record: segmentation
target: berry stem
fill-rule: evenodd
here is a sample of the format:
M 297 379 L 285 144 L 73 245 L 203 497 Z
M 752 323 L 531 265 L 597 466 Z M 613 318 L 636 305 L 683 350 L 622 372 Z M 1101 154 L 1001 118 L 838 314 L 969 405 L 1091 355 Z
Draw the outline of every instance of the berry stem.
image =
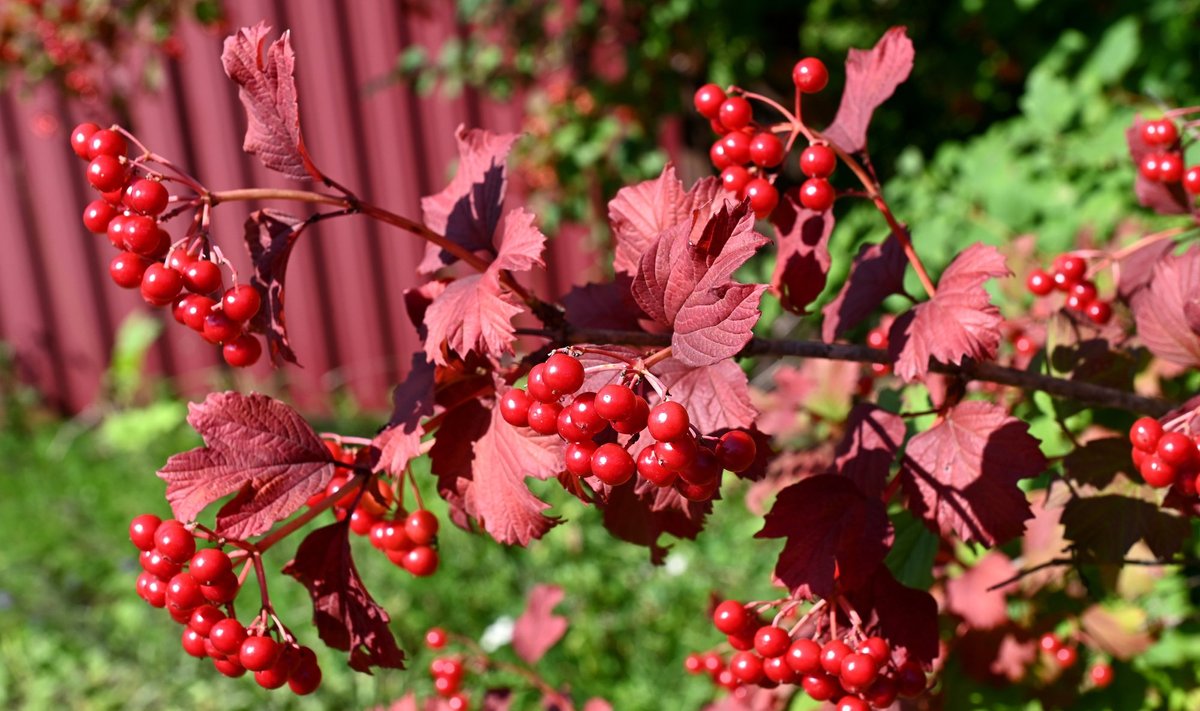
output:
M 643 369 L 648 369 L 672 356 L 674 350 L 669 346 L 653 353 L 642 360 L 641 365 Z
M 1144 247 L 1157 242 L 1173 238 L 1192 230 L 1195 226 L 1189 225 L 1187 226 L 1177 226 L 1143 236 L 1131 244 L 1099 259 L 1087 274 L 1089 279 L 1110 264 L 1118 262 Z
M 754 100 L 765 104 L 776 110 L 790 122 L 795 125 L 799 125 L 798 112 L 794 114 L 776 101 L 764 95 L 742 89 L 733 85 L 729 90 L 730 93 L 739 93 L 748 100 Z
M 324 512 L 335 505 L 342 497 L 328 496 L 299 516 L 289 521 L 254 544 L 255 552 L 262 553 Z M 362 488 L 369 477 L 370 472 L 362 468 L 348 466 L 358 472 L 354 478 L 348 485 Z
M 825 607 L 827 603 L 827 599 L 821 599 L 812 606 L 792 627 L 789 632 L 790 636 L 795 636 L 798 631 Z

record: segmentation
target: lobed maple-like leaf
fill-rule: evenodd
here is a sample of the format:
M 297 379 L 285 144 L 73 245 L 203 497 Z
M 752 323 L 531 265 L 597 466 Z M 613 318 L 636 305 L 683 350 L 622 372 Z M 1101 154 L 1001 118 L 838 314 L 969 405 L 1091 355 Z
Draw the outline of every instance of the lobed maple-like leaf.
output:
M 311 531 L 299 546 L 294 559 L 284 567 L 283 572 L 293 577 L 307 588 L 313 601 L 314 613 L 313 619 L 321 639 L 330 647 L 350 653 L 349 665 L 357 671 L 369 673 L 372 667 L 403 669 L 405 655 L 398 647 L 388 624 L 390 619 L 386 611 L 374 601 L 358 574 L 352 558 L 349 540 L 349 519 Z
M 563 600 L 564 592 L 560 586 L 539 584 L 534 586 L 528 595 L 526 607 L 514 624 L 512 640 L 513 647 L 518 656 L 528 664 L 534 665 L 565 635 L 568 625 L 567 618 L 554 614 L 553 609 Z
M 205 507 L 230 494 L 239 493 L 238 497 L 222 508 L 216 520 L 216 531 L 223 536 L 242 539 L 262 533 L 300 508 L 310 496 L 324 490 L 335 468 L 321 439 L 296 411 L 280 401 L 258 394 L 245 395 L 235 392 L 212 393 L 201 403 L 189 403 L 188 423 L 202 436 L 206 445 L 171 457 L 157 475 L 167 482 L 166 497 L 177 520 L 192 521 Z
M 309 177 L 320 182 L 324 178 L 309 156 L 301 134 L 297 94 L 294 76 L 295 56 L 290 43 L 290 33 L 286 31 L 263 53 L 263 45 L 271 29 L 263 21 L 254 26 L 242 28 L 225 40 L 221 59 L 226 75 L 239 86 L 239 97 L 246 111 L 248 123 L 243 145 L 245 152 L 258 156 L 264 166 L 294 179 L 302 180 Z
M 1166 255 L 1158 261 L 1149 284 L 1136 294 L 1131 305 L 1137 325 L 1138 337 L 1155 356 L 1180 366 L 1191 367 L 1200 364 L 1200 336 L 1193 330 L 1188 315 L 1188 306 L 1200 292 L 1200 246 L 1193 246 L 1181 255 Z
M 822 338 L 827 342 L 832 342 L 846 331 L 855 327 L 875 311 L 887 297 L 903 291 L 907 259 L 899 242 L 893 235 L 889 235 L 882 243 L 863 245 L 853 261 L 847 278 L 837 296 L 823 308 Z
M 1014 586 L 990 590 L 992 586 L 1009 579 L 1015 575 L 1017 570 L 1008 557 L 1000 551 L 991 551 L 959 576 L 946 581 L 946 606 L 949 611 L 963 618 L 969 626 L 979 629 L 989 629 L 1005 624 L 1009 619 L 1006 592 Z
M 403 472 L 411 459 L 420 455 L 421 440 L 424 433 L 421 420 L 434 414 L 435 379 L 436 367 L 425 359 L 421 353 L 413 354 L 410 369 L 403 382 L 397 385 L 393 392 L 393 413 L 386 428 L 373 439 L 373 446 L 380 450 L 380 457 L 374 471 L 385 471 L 395 473 Z
M 254 269 L 251 283 L 259 293 L 262 306 L 254 318 L 252 326 L 265 334 L 269 353 L 273 364 L 278 368 L 284 361 L 299 364 L 288 338 L 284 311 L 285 283 L 288 263 L 296 240 L 309 222 L 275 210 L 264 209 L 253 212 L 244 223 L 244 236 Z
M 720 182 L 716 177 L 704 178 L 685 191 L 682 181 L 677 177 L 674 165 L 668 162 L 658 178 L 622 188 L 608 204 L 608 213 L 615 244 L 614 268 L 618 275 L 623 273 L 631 277 L 637 274 L 642 256 L 663 231 L 676 225 L 693 221 L 696 210 L 705 216 L 716 206 L 717 199 L 722 193 Z M 707 211 L 701 209 L 711 205 Z
M 436 364 L 445 365 L 448 361 L 442 343 L 462 357 L 471 351 L 493 357 L 512 352 L 515 329 L 511 319 L 524 310 L 516 295 L 501 289 L 500 276 L 506 270 L 513 272 L 527 271 L 534 266 L 545 266 L 541 258 L 546 238 L 533 223 L 535 217 L 521 207 L 507 212 L 496 226 L 496 256 L 485 272 L 456 279 L 431 301 L 425 313 L 425 323 L 428 329 L 425 347 L 426 356 Z
M 937 603 L 928 592 L 908 587 L 898 582 L 886 566 L 880 565 L 861 589 L 849 592 L 847 596 L 852 606 L 862 618 L 866 628 L 888 641 L 892 649 L 893 662 L 898 666 L 910 659 L 917 661 L 928 667 L 939 656 L 938 613 Z
M 631 295 L 632 278 L 627 274 L 617 273 L 614 281 L 605 283 L 592 283 L 574 287 L 561 298 L 565 311 L 565 319 L 572 327 L 637 331 L 641 329 L 641 319 L 645 316 Z
M 895 373 L 907 381 L 923 378 L 928 371 L 930 359 L 958 365 L 966 358 L 989 360 L 995 357 L 1002 336 L 1001 327 L 1003 319 L 982 285 L 990 278 L 1011 276 L 1003 257 L 994 247 L 975 243 L 958 255 L 942 274 L 935 294 L 929 301 L 919 304 L 895 321 L 889 331 L 889 354 L 895 362 Z
M 706 516 L 712 511 L 712 501 L 692 502 L 685 499 L 671 488 L 662 489 L 640 478 L 617 487 L 598 487 L 604 495 L 597 503 L 601 507 L 605 528 L 616 538 L 649 548 L 652 565 L 664 564 L 668 548 L 658 542 L 665 533 L 676 538 L 694 540 L 704 528 Z
M 1109 485 L 1118 473 L 1134 474 L 1131 452 L 1133 447 L 1127 437 L 1114 436 L 1091 440 L 1075 448 L 1064 457 L 1063 462 L 1064 475 L 1076 483 L 1089 485 L 1101 489 Z
M 1123 661 L 1128 661 L 1148 651 L 1156 640 L 1147 630 L 1145 610 L 1131 606 L 1109 608 L 1098 603 L 1087 608 L 1080 616 L 1081 629 L 1086 631 L 1086 641 L 1088 645 Z
M 1073 498 L 1066 504 L 1061 517 L 1067 539 L 1073 542 L 1077 550 L 1089 559 L 1101 562 L 1120 562 L 1133 545 L 1143 540 L 1153 553 L 1160 558 L 1167 558 L 1179 551 L 1192 529 L 1187 519 L 1159 506 L 1154 502 L 1113 494 L 1085 498 Z
M 828 242 L 835 222 L 832 211 L 817 212 L 799 205 L 796 189 L 785 192 L 771 219 L 776 228 L 778 250 L 775 267 L 771 280 L 771 288 L 785 308 L 799 314 L 807 313 L 807 308 L 824 289 L 831 264 Z
M 890 547 L 894 532 L 881 499 L 865 497 L 850 479 L 834 475 L 819 475 L 804 479 L 781 491 L 756 538 L 787 538 L 775 569 L 775 575 L 796 595 L 807 598 L 815 596 L 830 597 L 838 590 L 853 590 L 863 585 L 878 570 Z
M 732 360 L 727 359 L 706 367 L 693 367 L 673 356 L 654 366 L 653 371 L 663 382 L 673 398 L 686 403 L 691 423 L 706 434 L 725 429 L 746 428 L 752 426 L 758 414 L 750 401 L 749 384 L 745 372 Z
M 825 138 L 847 153 L 856 153 L 866 148 L 866 133 L 874 111 L 893 94 L 896 88 L 907 79 L 912 69 L 915 53 L 912 43 L 906 34 L 906 28 L 897 26 L 890 28 L 871 50 L 851 49 L 846 60 L 846 82 L 837 113 L 833 121 L 823 132 Z
M 904 418 L 869 403 L 858 403 L 848 416 L 845 428 L 846 432 L 836 449 L 834 466 L 840 474 L 849 478 L 865 496 L 874 498 L 882 496 L 892 463 L 904 441 L 907 430 Z
M 910 510 L 935 531 L 991 546 L 999 545 L 1021 534 L 1024 522 L 1031 517 L 1030 504 L 1016 482 L 1041 473 L 1048 465 L 1036 438 L 1029 434 L 1028 425 L 1012 417 L 1001 406 L 981 401 L 968 401 L 952 407 L 938 424 L 912 438 L 907 446 L 900 471 Z
M 455 133 L 459 155 L 457 172 L 445 189 L 434 195 L 423 197 L 421 201 L 423 221 L 429 228 L 469 251 L 491 250 L 501 215 L 506 192 L 506 159 L 518 137 L 514 134 L 497 134 L 481 129 L 467 129 L 461 124 Z M 418 270 L 421 274 L 430 274 L 456 261 L 455 257 L 430 242 Z
M 633 297 L 656 326 L 673 330 L 672 345 L 674 356 L 687 365 L 699 367 L 713 364 L 736 355 L 752 337 L 752 329 L 760 315 L 758 304 L 766 285 L 740 284 L 732 281 L 732 273 L 769 240 L 754 231 L 754 215 L 746 202 L 733 207 L 724 206 L 705 221 L 698 237 L 694 233 L 701 223 L 685 221 L 663 231 L 644 252 L 632 285 Z
M 1135 296 L 1152 282 L 1155 267 L 1166 255 L 1174 251 L 1177 244 L 1174 240 L 1158 240 L 1133 251 L 1118 262 L 1120 269 L 1118 284 L 1118 295 L 1127 303 L 1131 303 Z
M 1135 167 L 1135 194 L 1140 204 L 1160 214 L 1186 214 L 1190 212 L 1189 206 L 1191 202 L 1178 181 L 1170 183 L 1148 180 Z M 1126 131 L 1125 135 L 1130 156 L 1133 165 L 1138 168 L 1147 154 L 1161 152 L 1161 147 L 1148 145 L 1142 137 L 1142 127 L 1147 122 L 1138 115 Z

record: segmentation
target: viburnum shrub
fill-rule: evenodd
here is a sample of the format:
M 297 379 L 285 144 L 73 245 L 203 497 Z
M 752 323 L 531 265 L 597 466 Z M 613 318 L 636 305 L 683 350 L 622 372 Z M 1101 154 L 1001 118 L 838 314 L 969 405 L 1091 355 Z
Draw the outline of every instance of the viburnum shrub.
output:
M 211 190 L 119 127 L 78 126 L 70 140 L 99 196 L 84 212 L 84 224 L 122 250 L 109 267 L 114 278 L 216 344 L 235 367 L 254 363 L 263 337 L 272 363 L 295 362 L 284 319 L 285 275 L 293 245 L 319 220 L 361 214 L 426 240 L 421 285 L 404 293 L 408 312 L 424 345 L 394 393 L 395 413 L 374 437 L 316 433 L 291 407 L 266 396 L 223 391 L 191 406 L 189 419 L 205 446 L 172 456 L 160 471 L 173 518 L 139 514 L 129 530 L 142 562 L 138 594 L 183 625 L 182 647 L 232 677 L 251 671 L 259 685 L 310 694 L 321 682 L 314 654 L 273 610 L 262 553 L 322 515 L 336 520 L 307 533 L 284 571 L 311 591 L 317 634 L 359 670 L 402 667 L 405 656 L 354 566 L 349 536 L 360 535 L 413 576 L 431 575 L 439 567 L 438 519 L 424 507 L 410 463 L 426 455 L 454 525 L 482 531 L 504 545 L 526 546 L 562 523 L 525 480 L 550 480 L 602 513 L 603 524 L 616 538 L 647 547 L 654 563 L 665 561 L 664 535 L 694 539 L 722 496 L 771 502 L 757 539 L 784 539 L 773 579 L 784 589 L 775 599 L 741 602 L 735 589 L 711 601 L 716 648 L 687 657 L 686 670 L 709 676 L 747 708 L 783 708 L 797 692 L 850 711 L 943 692 L 936 673 L 950 660 L 982 678 L 1021 681 L 1064 702 L 1114 681 L 1112 664 L 1143 652 L 1153 638 L 1086 599 L 1098 589 L 1087 571 L 1176 564 L 1199 508 L 1200 424 L 1195 400 L 1177 407 L 1157 394 L 1186 395 L 1177 374 L 1200 363 L 1200 248 L 1175 249 L 1184 225 L 1148 235 L 1117 251 L 1079 250 L 1057 256 L 1049 272 L 1028 264 L 1028 291 L 1066 298 L 1036 305 L 1045 322 L 1006 321 L 988 288 L 1001 294 L 1013 272 L 1001 250 L 979 243 L 965 248 L 934 278 L 920 258 L 919 242 L 888 205 L 866 147 L 872 113 L 908 76 L 915 54 L 903 28 L 892 28 L 873 49 L 850 52 L 838 114 L 820 131 L 803 118 L 802 97 L 827 89 L 831 74 L 822 60 L 807 57 L 795 64 L 792 107 L 739 87 L 702 86 L 694 105 L 719 136 L 709 153 L 719 174 L 685 187 L 669 164 L 658 178 L 624 188 L 609 202 L 613 279 L 575 288 L 558 303 L 542 300 L 521 282 L 543 266 L 545 239 L 530 211 L 506 205 L 506 158 L 518 136 L 460 127 L 458 172 L 443 190 L 422 200 L 420 220 L 363 201 L 318 168 L 301 135 L 289 35 L 268 44 L 262 23 L 229 37 L 221 59 L 248 113 L 244 147 L 271 169 L 319 188 Z M 1196 217 L 1194 169 L 1184 170 L 1180 110 L 1136 123 L 1127 135 L 1141 202 L 1161 213 Z M 304 219 L 274 210 L 257 210 L 244 225 L 254 274 L 243 280 L 208 237 L 218 207 L 230 201 L 291 200 L 324 210 Z M 431 667 L 437 693 L 453 708 L 469 705 L 468 682 L 499 666 L 468 641 L 434 628 L 425 636 L 429 648 L 461 645 Z M 761 300 L 768 291 L 788 311 L 805 316 L 826 287 L 832 263 L 849 258 L 848 277 L 821 309 L 821 340 L 755 338 Z M 513 634 L 515 650 L 531 666 L 566 630 L 566 621 L 550 613 L 563 591 L 538 586 Z M 828 249 L 838 198 L 868 201 L 882 216 L 887 236 L 849 256 Z M 804 433 L 794 431 L 810 393 L 824 386 L 855 400 L 846 417 L 808 417 Z M 798 357 L 822 371 L 777 366 L 774 392 L 752 398 L 745 363 Z M 1055 457 L 1021 418 L 1035 394 L 1053 399 Z M 257 613 L 234 612 L 242 584 L 252 571 L 262 592 Z M 514 670 L 557 707 L 571 701 L 527 667 Z M 733 279 L 748 261 L 774 260 L 769 284 Z M 166 224 L 191 214 L 184 235 L 169 235 Z M 1153 356 L 1154 368 L 1133 389 L 1133 374 Z M 1084 403 L 1105 414 L 1080 425 Z

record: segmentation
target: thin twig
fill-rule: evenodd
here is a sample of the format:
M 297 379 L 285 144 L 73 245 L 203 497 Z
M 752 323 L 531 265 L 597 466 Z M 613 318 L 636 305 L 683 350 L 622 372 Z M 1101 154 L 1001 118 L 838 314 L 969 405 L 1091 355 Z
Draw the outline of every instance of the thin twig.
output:
M 1186 565 L 1197 562 L 1195 559 L 1181 558 L 1163 560 L 1151 559 L 1123 559 L 1112 561 L 1091 560 L 1076 558 L 1055 558 L 1027 568 L 1022 569 L 1012 576 L 991 586 L 986 590 L 990 592 L 1008 586 L 1032 574 L 1048 568 L 1063 566 L 1077 567 L 1082 564 L 1099 564 L 1149 566 L 1153 567 Z

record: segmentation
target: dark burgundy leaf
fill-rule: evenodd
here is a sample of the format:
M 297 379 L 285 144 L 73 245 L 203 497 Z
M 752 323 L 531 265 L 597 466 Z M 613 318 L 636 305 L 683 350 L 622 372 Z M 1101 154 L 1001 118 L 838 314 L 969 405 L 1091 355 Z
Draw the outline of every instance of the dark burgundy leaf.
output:
M 937 532 L 990 546 L 999 545 L 1021 534 L 1024 522 L 1031 517 L 1030 505 L 1016 482 L 1041 473 L 1048 466 L 1037 439 L 1029 434 L 1028 425 L 1008 415 L 1004 408 L 987 402 L 968 401 L 951 408 L 940 423 L 912 438 L 907 446 L 900 472 L 910 510 Z
M 745 202 L 732 208 L 724 206 L 703 223 L 683 222 L 665 230 L 646 248 L 632 286 L 633 297 L 655 324 L 673 331 L 672 345 L 675 358 L 688 365 L 700 367 L 713 364 L 734 356 L 752 337 L 752 328 L 760 316 L 758 304 L 765 285 L 740 284 L 732 281 L 732 274 L 768 240 L 754 230 L 754 216 Z M 698 238 L 692 233 L 701 223 L 703 227 Z
M 545 653 L 557 643 L 566 632 L 568 625 L 567 618 L 553 614 L 553 610 L 562 600 L 564 596 L 563 589 L 558 585 L 534 585 L 528 596 L 526 608 L 516 621 L 514 626 L 512 642 L 514 650 L 520 658 L 530 665 L 536 665 Z
M 959 633 L 954 649 L 955 659 L 970 677 L 997 685 L 1022 680 L 1038 657 L 1037 637 L 1031 632 L 1010 622 L 1000 627 L 985 629 L 966 629 Z
M 822 338 L 827 342 L 832 342 L 848 330 L 854 328 L 878 308 L 886 297 L 903 291 L 907 259 L 899 242 L 894 236 L 890 235 L 880 244 L 863 245 L 852 263 L 847 279 L 837 297 L 823 308 Z
M 1126 303 L 1130 303 L 1136 294 L 1151 283 L 1155 267 L 1164 256 L 1172 252 L 1177 245 L 1173 240 L 1159 240 L 1134 251 L 1118 262 L 1120 273 L 1118 283 L 1118 294 Z
M 904 27 L 890 28 L 871 50 L 851 49 L 846 62 L 846 81 L 838 111 L 833 121 L 823 132 L 825 138 L 847 153 L 856 153 L 864 149 L 867 143 L 867 130 L 874 111 L 893 94 L 896 88 L 907 79 L 912 69 L 915 53 Z
M 562 299 L 566 312 L 566 320 L 573 328 L 592 328 L 636 331 L 641 329 L 640 320 L 644 315 L 631 295 L 632 277 L 623 273 L 617 273 L 615 281 L 601 284 L 592 283 L 572 288 Z
M 963 618 L 970 627 L 983 629 L 992 628 L 1005 624 L 1009 618 L 1006 594 L 1014 585 L 994 590 L 989 590 L 992 586 L 1009 579 L 1015 575 L 1017 570 L 1008 557 L 1000 551 L 991 551 L 961 575 L 946 582 L 946 606 L 949 611 Z
M 1193 329 L 1184 308 L 1200 293 L 1200 246 L 1193 246 L 1181 255 L 1166 255 L 1155 266 L 1150 283 L 1136 295 L 1132 303 L 1139 338 L 1154 355 L 1179 366 L 1190 367 L 1200 364 L 1200 337 Z
M 473 399 L 445 412 L 439 429 L 454 436 L 436 436 L 430 451 L 431 471 L 438 479 L 439 494 L 449 503 L 451 520 L 457 525 L 465 529 L 470 528 L 472 520 L 477 514 L 467 495 L 473 485 L 472 468 L 474 457 L 474 445 L 490 428 L 493 413 L 479 401 Z
M 722 193 L 719 179 L 711 177 L 699 181 L 689 190 L 685 192 L 682 181 L 677 178 L 674 164 L 667 163 L 660 177 L 621 189 L 609 204 L 609 221 L 614 235 L 615 247 L 614 269 L 631 277 L 637 273 L 643 254 L 664 230 L 695 219 L 693 213 L 699 209 L 705 218 L 717 206 L 713 203 Z M 706 210 L 700 209 L 710 205 L 714 206 Z
M 937 603 L 928 592 L 907 587 L 898 582 L 886 566 L 880 565 L 875 573 L 868 577 L 868 585 L 857 591 L 850 592 L 848 597 L 853 607 L 860 615 L 868 632 L 882 636 L 892 647 L 893 661 L 898 665 L 912 658 L 928 667 L 939 656 L 939 643 L 937 613 Z
M 480 129 L 468 130 L 460 124 L 456 132 L 460 161 L 455 175 L 445 189 L 435 195 L 423 197 L 421 203 L 424 222 L 431 229 L 471 252 L 493 249 L 493 238 L 500 220 L 506 189 L 506 159 L 518 136 L 514 134 L 496 134 Z M 456 258 L 429 242 L 423 260 L 417 268 L 421 274 L 430 274 L 445 266 L 455 262 Z
M 202 404 L 189 404 L 188 422 L 204 439 L 206 446 L 172 456 L 157 475 L 168 483 L 166 496 L 177 519 L 190 522 L 208 505 L 230 494 L 246 489 L 233 506 L 224 507 L 217 519 L 216 529 L 221 535 L 242 539 L 262 533 L 300 508 L 311 495 L 324 490 L 334 471 L 330 456 L 322 441 L 297 412 L 281 402 L 259 394 L 244 395 L 235 392 L 211 393 Z
M 796 189 L 785 192 L 779 206 L 771 217 L 776 228 L 778 252 L 775 269 L 771 279 L 771 288 L 779 297 L 784 308 L 799 314 L 806 314 L 808 305 L 824 290 L 831 261 L 828 246 L 828 241 L 835 222 L 832 211 L 816 212 L 799 205 Z
M 381 453 L 375 470 L 395 473 L 404 472 L 410 460 L 420 455 L 421 439 L 424 433 L 420 420 L 434 414 L 435 377 L 436 367 L 425 359 L 422 354 L 416 352 L 413 356 L 408 376 L 393 391 L 394 412 L 386 428 L 375 437 L 373 444 Z
M 851 412 L 846 423 L 846 431 L 835 452 L 835 467 L 839 473 L 850 478 L 865 496 L 875 498 L 882 496 L 891 466 L 905 438 L 907 429 L 903 418 L 869 403 L 858 403 Z
M 1073 543 L 1082 556 L 1101 562 L 1119 562 L 1134 544 L 1142 540 L 1157 557 L 1166 558 L 1177 552 L 1190 535 L 1191 527 L 1187 519 L 1160 507 L 1154 502 L 1113 494 L 1109 494 L 1086 498 L 1073 498 L 1067 504 L 1062 515 L 1066 538 Z
M 661 489 L 640 478 L 609 490 L 598 503 L 602 509 L 604 525 L 612 535 L 622 540 L 649 548 L 653 565 L 662 565 L 668 548 L 659 544 L 660 537 L 665 534 L 678 538 L 693 540 L 704 527 L 705 520 L 712 507 L 711 501 L 697 503 L 685 500 L 672 489 Z
M 350 653 L 349 665 L 357 671 L 369 673 L 372 667 L 404 669 L 404 653 L 398 647 L 388 625 L 388 613 L 374 601 L 359 576 L 352 558 L 349 542 L 349 520 L 320 528 L 310 533 L 298 547 L 295 558 L 284 567 L 283 572 L 295 578 L 308 589 L 314 605 L 314 621 L 321 639 L 329 646 Z
M 930 359 L 958 365 L 967 357 L 977 360 L 990 360 L 995 357 L 1002 335 L 1001 331 L 1002 317 L 982 285 L 990 278 L 1010 276 L 1003 257 L 994 247 L 975 243 L 959 254 L 946 269 L 938 284 L 936 293 L 929 301 L 919 304 L 894 322 L 889 332 L 889 354 L 895 361 L 895 373 L 906 380 L 921 379 L 928 372 Z
M 290 33 L 286 32 L 268 48 L 265 57 L 262 51 L 265 40 L 271 29 L 263 21 L 252 27 L 245 27 L 225 40 L 221 58 L 225 72 L 239 87 L 239 97 L 247 113 L 248 123 L 243 146 L 244 151 L 258 156 L 263 165 L 294 179 L 302 180 L 308 177 L 321 181 L 323 177 L 306 150 L 301 132 L 294 74 L 295 57 L 290 42 Z
M 775 574 L 794 594 L 804 598 L 829 597 L 837 590 L 852 590 L 861 587 L 879 568 L 891 544 L 893 532 L 884 504 L 877 498 L 866 498 L 849 479 L 833 475 L 818 475 L 798 482 L 780 492 L 772 509 L 765 519 L 763 528 L 754 536 L 758 538 L 788 538 L 775 569 Z
M 431 281 L 418 287 L 409 288 L 404 291 L 404 299 L 406 312 L 417 333 L 420 340 L 425 341 L 428 337 L 428 329 L 425 323 L 425 318 L 429 307 L 436 298 L 441 295 L 452 280 L 448 279 Z
M 1138 168 L 1147 154 L 1159 152 L 1161 148 L 1148 145 L 1142 138 L 1142 127 L 1145 121 L 1136 116 L 1133 123 L 1126 131 L 1126 138 L 1135 176 L 1135 193 L 1140 204 L 1151 209 L 1160 214 L 1186 214 L 1190 211 L 1188 198 L 1179 182 L 1167 183 L 1149 180 L 1142 176 Z
M 287 335 L 284 311 L 285 283 L 287 266 L 295 241 L 308 223 L 302 220 L 274 210 L 264 209 L 252 213 L 244 224 L 244 236 L 255 270 L 250 282 L 260 294 L 262 306 L 253 321 L 253 328 L 265 334 L 272 363 L 278 367 L 285 361 L 298 364 Z
M 1130 475 L 1134 472 L 1131 455 L 1131 444 L 1127 437 L 1106 437 L 1089 441 L 1074 449 L 1066 455 L 1063 461 L 1064 474 L 1073 481 L 1080 484 L 1088 484 L 1099 489 L 1107 487 L 1118 473 Z

